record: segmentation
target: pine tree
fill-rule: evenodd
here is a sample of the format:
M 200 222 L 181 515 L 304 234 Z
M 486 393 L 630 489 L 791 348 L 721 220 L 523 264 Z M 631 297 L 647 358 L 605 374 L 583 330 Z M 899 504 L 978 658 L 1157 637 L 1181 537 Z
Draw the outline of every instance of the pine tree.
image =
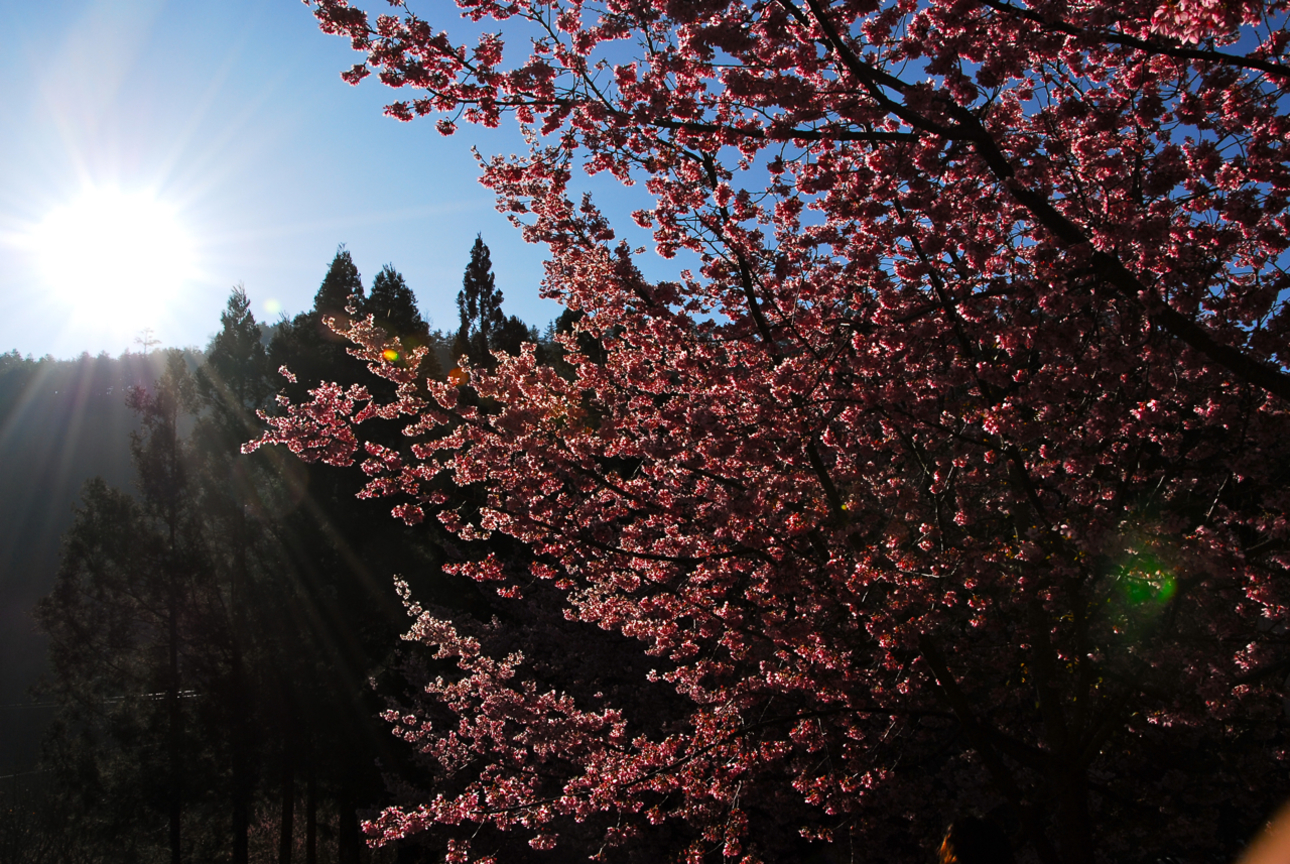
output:
M 274 482 L 268 460 L 240 455 L 240 446 L 257 424 L 256 410 L 263 407 L 270 391 L 267 360 L 261 329 L 255 320 L 244 288 L 235 287 L 221 316 L 222 329 L 212 339 L 196 378 L 205 414 L 194 433 L 200 463 L 203 504 L 212 538 L 211 555 L 217 581 L 225 588 L 226 625 L 229 635 L 229 668 L 222 687 L 218 722 L 225 729 L 231 765 L 232 855 L 233 864 L 245 864 L 249 859 L 249 828 L 254 781 L 252 766 L 255 732 L 257 663 L 267 659 L 255 625 L 265 618 L 263 604 L 253 603 L 252 584 L 256 557 L 262 557 L 269 540 L 261 524 L 248 521 L 248 510 L 262 511 L 262 491 Z
M 386 264 L 374 279 L 370 296 L 363 306 L 363 311 L 374 316 L 375 322 L 391 335 L 400 337 L 413 336 L 424 338 L 428 335 L 429 329 L 416 306 L 415 296 L 402 275 L 390 264 Z
M 430 347 L 430 332 L 428 323 L 423 319 L 416 305 L 415 296 L 402 275 L 387 263 L 373 280 L 371 293 L 361 308 L 364 313 L 372 315 L 375 323 L 391 337 L 399 340 L 404 353 L 416 348 Z M 419 371 L 423 376 L 437 379 L 442 377 L 441 368 L 433 350 L 429 350 L 423 358 Z
M 370 384 L 376 381 L 364 368 L 349 357 L 344 344 L 326 322 L 329 318 L 342 325 L 351 319 L 345 308 L 363 306 L 364 292 L 361 277 L 348 250 L 341 244 L 333 258 L 315 296 L 313 308 L 289 321 L 283 321 L 269 349 L 269 367 L 273 370 L 287 364 L 298 381 L 287 383 L 283 390 L 289 395 L 302 394 L 324 380 L 337 380 L 342 369 L 347 380 Z
M 179 428 L 182 416 L 195 408 L 194 384 L 181 353 L 173 351 L 167 355 L 165 372 L 152 393 L 138 387 L 132 392 L 128 403 L 138 412 L 144 430 L 133 437 L 132 445 L 144 511 L 151 517 L 161 533 L 162 547 L 160 566 L 165 582 L 164 600 L 166 613 L 165 647 L 167 658 L 165 685 L 167 759 L 169 778 L 168 806 L 171 864 L 180 864 L 182 856 L 183 773 L 182 754 L 184 734 L 183 713 L 180 706 L 181 676 L 181 617 L 185 604 L 185 582 L 192 580 L 200 552 L 199 527 L 192 521 L 185 454 Z
M 221 330 L 212 339 L 206 353 L 205 363 L 196 378 L 202 401 L 215 412 L 221 423 L 237 436 L 259 425 L 254 413 L 271 390 L 262 330 L 250 309 L 250 300 L 243 286 L 238 284 L 231 293 L 225 310 L 221 315 Z
M 282 641 L 276 718 L 282 786 L 282 851 L 289 851 L 297 777 L 314 775 L 316 788 L 336 801 L 340 815 L 338 834 L 342 864 L 358 862 L 363 844 L 355 811 L 380 793 L 380 777 L 371 767 L 388 739 L 379 728 L 379 708 L 368 682 L 374 668 L 396 646 L 400 611 L 389 582 L 398 553 L 407 554 L 407 532 L 390 527 L 385 506 L 356 499 L 362 483 L 309 465 L 300 477 L 298 506 L 282 516 L 275 529 L 283 542 L 295 622 L 291 637 Z M 287 367 L 295 377 L 281 388 L 291 397 L 330 381 L 358 382 L 383 394 L 393 388 L 369 372 L 365 363 L 346 354 L 344 342 L 325 326 L 327 300 L 339 293 L 335 285 L 349 283 L 349 294 L 361 294 L 361 283 L 346 250 L 335 256 L 316 298 L 315 308 L 281 327 L 270 348 L 270 368 Z M 361 299 L 356 308 L 391 326 L 385 333 L 403 338 L 398 329 L 406 325 L 428 337 L 403 276 L 387 266 L 373 283 L 374 297 Z M 368 428 L 381 440 L 397 447 L 407 441 L 395 423 L 373 419 Z
M 314 307 L 321 315 L 344 315 L 348 306 L 352 305 L 355 301 L 362 302 L 364 290 L 359 272 L 348 251 L 342 243 L 338 248 L 328 271 L 315 296 Z
M 500 326 L 495 329 L 491 335 L 490 351 L 499 351 L 514 356 L 518 355 L 524 342 L 537 342 L 537 333 L 515 315 L 510 315 L 503 320 Z
M 460 325 L 454 346 L 454 356 L 467 358 L 474 365 L 487 366 L 492 364 L 491 352 L 496 346 L 496 339 L 507 323 L 502 311 L 503 293 L 496 288 L 489 250 L 481 236 L 477 235 L 463 279 L 463 287 L 457 297 L 460 316 Z
M 166 585 L 156 570 L 162 543 L 138 501 L 96 477 L 84 485 L 72 527 L 64 537 L 63 555 L 53 591 L 38 603 L 34 616 L 49 640 L 50 676 L 42 686 L 41 694 L 60 705 L 45 741 L 41 760 L 52 771 L 78 832 L 105 853 L 137 845 L 163 847 L 166 841 L 154 831 L 159 817 L 166 813 L 169 773 L 155 732 L 167 723 L 162 706 L 153 696 L 166 686 L 166 664 L 157 660 L 166 654 Z

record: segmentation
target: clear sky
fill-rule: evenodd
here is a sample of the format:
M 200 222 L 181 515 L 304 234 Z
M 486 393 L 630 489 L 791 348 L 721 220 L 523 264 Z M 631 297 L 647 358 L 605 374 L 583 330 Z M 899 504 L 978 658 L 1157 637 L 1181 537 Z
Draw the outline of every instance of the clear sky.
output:
M 0 114 L 4 119 L 0 151 L 0 350 L 68 358 L 82 352 L 120 354 L 148 327 L 164 345 L 206 345 L 233 284 L 243 283 L 262 322 L 306 310 L 339 243 L 347 244 L 367 284 L 384 263 L 391 263 L 406 276 L 433 327 L 456 328 L 455 298 L 476 232 L 488 243 L 507 311 L 542 328 L 560 309 L 537 296 L 544 248 L 525 245 L 479 184 L 471 144 L 488 154 L 522 149 L 513 127 L 491 132 L 466 128 L 450 139 L 438 136 L 429 122 L 403 124 L 381 115 L 393 93 L 370 80 L 356 89 L 341 82 L 338 73 L 358 60 L 346 41 L 320 33 L 308 8 L 295 0 L 44 0 L 34 3 L 0 3 Z M 432 0 L 426 11 L 442 7 L 449 30 L 462 24 L 447 1 Z

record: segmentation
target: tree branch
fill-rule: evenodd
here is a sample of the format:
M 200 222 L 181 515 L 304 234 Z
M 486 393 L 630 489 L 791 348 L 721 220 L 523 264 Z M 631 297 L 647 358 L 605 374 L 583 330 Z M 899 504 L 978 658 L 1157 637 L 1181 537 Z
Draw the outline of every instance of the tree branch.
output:
M 1254 70 L 1280 77 L 1290 77 L 1290 68 L 1278 63 L 1251 57 L 1234 55 L 1210 49 L 1189 48 L 1179 44 L 1171 44 L 1153 40 L 1144 40 L 1125 34 L 1106 31 L 1089 31 L 1060 20 L 1050 19 L 1033 10 L 1023 9 L 998 0 L 979 0 L 982 4 L 1002 13 L 1032 21 L 1048 32 L 1057 32 L 1081 38 L 1126 46 L 1146 53 L 1200 61 Z

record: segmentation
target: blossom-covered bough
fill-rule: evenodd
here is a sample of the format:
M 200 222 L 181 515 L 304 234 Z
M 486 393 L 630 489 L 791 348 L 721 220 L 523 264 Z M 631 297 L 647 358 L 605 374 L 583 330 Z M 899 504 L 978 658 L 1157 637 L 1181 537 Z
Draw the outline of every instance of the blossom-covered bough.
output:
M 371 72 L 410 96 L 387 109 L 394 117 L 497 125 L 509 114 L 525 128 L 532 152 L 483 162 L 483 180 L 530 240 L 550 247 L 543 293 L 584 314 L 566 341 L 576 376 L 562 377 L 528 353 L 470 372 L 469 399 L 454 383 L 421 383 L 381 358 L 387 336 L 361 321 L 344 330 L 377 371 L 404 385 L 391 405 L 330 385 L 271 419 L 263 440 L 340 465 L 362 460 L 371 495 L 392 495 L 404 520 L 436 519 L 467 541 L 501 532 L 532 550 L 526 573 L 496 555 L 454 566 L 508 594 L 559 590 L 569 617 L 631 637 L 685 709 L 624 708 L 537 675 L 521 650 L 490 654 L 486 638 L 422 611 L 408 637 L 433 647 L 446 674 L 430 682 L 423 707 L 390 714 L 396 731 L 441 766 L 422 803 L 389 810 L 369 827 L 378 843 L 434 827 L 454 861 L 489 856 L 517 836 L 539 850 L 568 841 L 568 854 L 630 860 L 655 837 L 682 860 L 902 860 L 929 846 L 948 819 L 970 808 L 994 816 L 1040 862 L 1226 857 L 1286 790 L 1287 489 L 1290 449 L 1286 276 L 1290 72 L 1285 2 L 933 0 L 514 0 L 458 0 L 465 16 L 499 30 L 459 46 L 404 3 L 376 19 L 340 0 L 315 0 L 317 18 L 367 57 L 344 77 L 355 84 Z M 646 185 L 654 207 L 634 214 L 665 258 L 687 249 L 701 266 L 649 283 L 590 197 L 573 202 L 577 170 Z M 407 453 L 362 444 L 364 417 L 406 419 Z M 488 490 L 483 509 L 462 508 L 437 477 Z

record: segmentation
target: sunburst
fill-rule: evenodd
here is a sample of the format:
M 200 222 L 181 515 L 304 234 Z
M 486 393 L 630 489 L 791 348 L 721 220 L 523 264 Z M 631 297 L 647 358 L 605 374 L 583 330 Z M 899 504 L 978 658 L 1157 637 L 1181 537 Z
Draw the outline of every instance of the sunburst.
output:
M 31 233 L 31 244 L 43 282 L 56 300 L 66 307 L 69 316 L 113 331 L 154 320 L 158 312 L 176 299 L 184 285 L 197 272 L 194 242 L 182 223 L 177 208 L 149 191 L 127 191 L 111 186 L 88 187 L 72 200 L 51 210 Z

